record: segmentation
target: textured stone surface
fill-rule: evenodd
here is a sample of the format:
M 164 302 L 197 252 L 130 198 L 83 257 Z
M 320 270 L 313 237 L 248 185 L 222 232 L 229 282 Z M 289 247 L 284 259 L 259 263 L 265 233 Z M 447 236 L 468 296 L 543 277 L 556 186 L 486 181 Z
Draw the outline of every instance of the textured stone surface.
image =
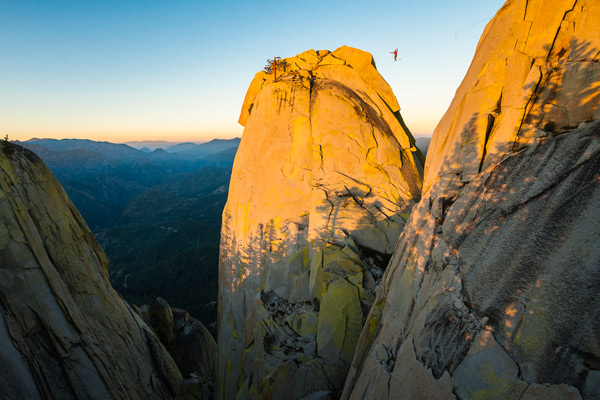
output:
M 187 311 L 171 307 L 165 300 L 159 297 L 152 303 L 141 307 L 140 313 L 147 324 L 156 332 L 164 347 L 169 351 L 185 380 L 177 396 L 190 396 L 194 394 L 208 398 L 214 397 L 214 386 L 216 381 L 217 345 L 207 328 L 199 321 L 191 317 Z
M 193 318 L 184 310 L 173 308 L 174 319 L 173 328 L 173 338 L 168 349 L 176 362 L 181 372 L 184 376 L 193 375 L 204 380 L 205 383 L 213 387 L 216 381 L 217 349 L 216 343 L 209 331 L 201 322 Z
M 549 7 L 547 1 L 508 1 L 486 28 L 471 67 L 448 112 L 437 127 L 428 153 L 423 194 L 403 231 L 360 338 L 342 399 L 390 399 L 426 383 L 449 396 L 465 399 L 597 398 L 600 363 L 600 123 L 598 109 L 600 90 L 597 59 L 600 49 L 600 8 L 596 1 L 557 1 Z M 410 381 L 405 372 L 394 393 L 379 389 L 392 384 L 407 346 L 414 348 L 413 363 L 432 374 Z
M 341 390 L 364 318 L 375 296 L 374 292 L 412 206 L 419 197 L 421 186 L 422 156 L 401 119 L 397 102 L 390 88 L 376 70 L 371 55 L 356 49 L 342 47 L 333 52 L 311 50 L 285 60 L 289 66 L 276 75 L 258 72 L 247 93 L 240 117 L 245 129 L 234 165 L 228 201 L 223 216 L 220 269 L 219 328 L 219 394 L 221 398 L 245 397 L 254 398 L 326 398 Z
M 162 343 L 167 347 L 173 339 L 173 311 L 167 302 L 163 299 L 159 297 L 149 306 L 147 311 L 149 318 L 144 320 L 154 329 Z
M 595 398 L 600 357 L 600 229 L 600 122 L 594 122 L 580 129 L 547 139 L 525 150 L 506 157 L 485 170 L 470 183 L 457 190 L 460 184 L 440 180 L 435 184 L 445 186 L 448 204 L 441 221 L 431 215 L 431 193 L 441 193 L 435 185 L 414 209 L 385 275 L 384 284 L 361 334 L 343 398 L 394 398 L 364 394 L 367 387 L 386 386 L 396 371 L 388 366 L 398 357 L 398 347 L 414 344 L 416 358 L 439 381 L 449 372 L 456 394 L 465 399 L 550 397 Z
M 505 154 L 534 143 L 544 137 L 598 118 L 598 105 L 600 101 L 600 4 L 594 0 L 556 0 L 551 3 L 541 0 L 513 0 L 506 3 L 487 26 L 480 41 L 472 63 L 449 108 L 436 128 L 428 150 L 428 159 L 425 173 L 424 190 L 428 190 L 443 175 L 458 174 L 465 183 Z
M 106 399 L 173 398 L 182 377 L 173 360 L 150 329 L 110 286 L 107 275 L 108 259 L 58 182 L 37 156 L 21 147 L 3 143 L 0 148 L 0 397 L 6 399 L 46 398 L 75 399 Z

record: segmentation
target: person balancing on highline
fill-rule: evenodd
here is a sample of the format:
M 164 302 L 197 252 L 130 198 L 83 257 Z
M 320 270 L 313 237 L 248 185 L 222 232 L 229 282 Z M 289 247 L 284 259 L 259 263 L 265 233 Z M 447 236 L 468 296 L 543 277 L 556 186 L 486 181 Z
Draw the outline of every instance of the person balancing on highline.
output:
M 392 52 L 390 52 L 390 54 L 394 54 L 394 62 L 398 61 L 397 60 L 398 49 L 397 48 Z

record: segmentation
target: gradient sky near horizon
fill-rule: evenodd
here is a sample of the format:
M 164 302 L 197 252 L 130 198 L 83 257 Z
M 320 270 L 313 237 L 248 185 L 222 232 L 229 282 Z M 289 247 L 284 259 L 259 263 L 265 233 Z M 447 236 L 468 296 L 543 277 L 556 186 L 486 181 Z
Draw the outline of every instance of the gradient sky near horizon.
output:
M 415 136 L 430 135 L 450 103 L 471 62 L 478 40 L 487 22 L 503 4 L 504 0 L 408 1 L 331 1 L 285 2 L 272 0 L 246 1 L 137 0 L 69 1 L 23 1 L 0 0 L 0 134 L 14 140 L 26 140 L 33 137 L 60 138 L 84 138 L 117 142 L 136 140 L 202 141 L 212 138 L 230 138 L 242 135 L 243 128 L 237 122 L 244 96 L 254 74 L 263 68 L 268 58 L 293 56 L 310 48 L 333 50 L 342 45 L 357 47 L 373 54 L 379 71 L 397 96 L 405 121 Z M 398 47 L 400 60 L 394 63 L 391 51 Z

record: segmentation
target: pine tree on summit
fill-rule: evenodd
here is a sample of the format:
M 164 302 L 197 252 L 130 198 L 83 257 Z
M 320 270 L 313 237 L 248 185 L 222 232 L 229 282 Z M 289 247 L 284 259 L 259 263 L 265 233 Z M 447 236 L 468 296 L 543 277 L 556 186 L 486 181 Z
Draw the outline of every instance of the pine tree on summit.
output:
M 277 81 L 277 70 L 281 71 L 286 72 L 286 70 L 288 65 L 287 61 L 283 60 L 281 60 L 281 57 L 274 57 L 274 59 L 269 59 L 267 60 L 267 64 L 264 68 L 264 71 L 269 74 L 273 73 L 274 75 L 274 81 Z

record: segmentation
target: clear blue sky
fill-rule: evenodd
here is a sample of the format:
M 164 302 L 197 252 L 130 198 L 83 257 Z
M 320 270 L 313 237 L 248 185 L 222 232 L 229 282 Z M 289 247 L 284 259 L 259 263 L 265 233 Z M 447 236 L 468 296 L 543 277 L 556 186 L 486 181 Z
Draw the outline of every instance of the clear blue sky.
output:
M 291 56 L 311 48 L 333 50 L 342 45 L 356 46 L 373 54 L 379 70 L 397 95 L 406 122 L 415 135 L 430 134 L 449 104 L 469 65 L 485 23 L 475 24 L 494 15 L 505 1 L 499 0 L 413 1 L 310 1 L 306 2 L 264 1 L 128 1 L 0 0 L 0 135 L 22 140 L 34 137 L 74 137 L 116 141 L 158 139 L 178 141 L 240 136 L 243 129 L 237 122 L 244 95 L 255 73 L 263 68 L 267 58 Z M 390 51 L 397 47 L 401 59 L 394 64 Z

